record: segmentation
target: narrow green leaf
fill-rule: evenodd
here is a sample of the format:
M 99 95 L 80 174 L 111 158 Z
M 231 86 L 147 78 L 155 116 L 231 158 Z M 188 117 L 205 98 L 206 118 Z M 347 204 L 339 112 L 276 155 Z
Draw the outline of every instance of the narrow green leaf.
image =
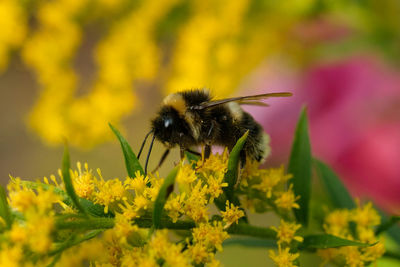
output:
M 7 198 L 5 189 L 0 185 L 0 216 L 2 217 L 6 224 L 7 229 L 10 229 L 12 224 L 13 219 L 11 211 L 7 201 Z
M 192 162 L 197 162 L 200 158 L 199 156 L 192 153 L 188 151 L 185 151 L 185 156 L 190 164 L 194 163 Z
M 345 246 L 353 246 L 366 247 L 374 245 L 375 244 L 368 244 L 350 240 L 345 239 L 335 236 L 327 234 L 322 234 L 318 235 L 313 235 L 305 236 L 303 241 L 301 245 L 301 249 L 318 249 L 333 248 Z
M 62 164 L 62 172 L 63 180 L 65 187 L 67 193 L 75 207 L 81 212 L 85 214 L 87 214 L 87 212 L 83 207 L 79 201 L 79 197 L 77 196 L 73 186 L 72 181 L 70 175 L 70 163 L 69 152 L 67 144 L 65 144 L 63 159 Z
M 228 199 L 231 203 L 233 203 L 234 197 L 233 192 L 234 194 L 234 187 L 237 181 L 238 177 L 238 173 L 240 158 L 240 153 L 242 150 L 246 141 L 249 131 L 246 131 L 246 132 L 237 142 L 230 153 L 228 161 L 227 171 L 224 178 L 225 180 L 228 184 L 228 186 L 224 188 L 224 190 Z
M 144 171 L 139 161 L 136 156 L 133 152 L 130 146 L 126 140 L 115 127 L 113 127 L 109 122 L 109 126 L 114 133 L 117 137 L 121 145 L 122 150 L 124 155 L 125 163 L 127 171 L 129 177 L 135 177 L 135 172 L 138 171 L 142 174 L 144 174 Z
M 321 161 L 314 158 L 313 162 L 318 175 L 322 181 L 332 201 L 336 208 L 347 209 L 352 209 L 356 208 L 356 206 L 353 199 L 344 185 L 338 177 L 330 167 Z
M 159 193 L 154 204 L 153 217 L 153 224 L 156 229 L 160 228 L 161 224 L 161 220 L 164 207 L 165 204 L 168 197 L 172 192 L 175 179 L 178 173 L 179 168 L 179 164 L 169 173 L 160 189 Z
M 311 151 L 308 130 L 308 123 L 306 109 L 303 107 L 297 126 L 292 147 L 289 163 L 288 170 L 289 173 L 293 174 L 293 178 L 291 181 L 293 185 L 295 195 L 301 198 L 297 201 L 301 209 L 294 209 L 296 219 L 304 225 L 308 225 L 309 203 L 311 192 Z
M 376 235 L 378 235 L 388 230 L 393 226 L 395 226 L 399 221 L 400 223 L 400 216 L 392 216 L 383 221 L 382 219 L 382 222 L 378 227 L 376 230 Z

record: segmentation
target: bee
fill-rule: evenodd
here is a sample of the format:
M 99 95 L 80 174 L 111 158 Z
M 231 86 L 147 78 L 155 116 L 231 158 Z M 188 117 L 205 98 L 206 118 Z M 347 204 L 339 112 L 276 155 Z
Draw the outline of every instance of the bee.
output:
M 253 117 L 242 109 L 240 105 L 250 105 L 269 106 L 259 100 L 274 97 L 287 97 L 293 95 L 288 92 L 281 92 L 237 97 L 215 100 L 211 97 L 209 91 L 204 89 L 195 89 L 171 94 L 165 97 L 159 110 L 156 117 L 151 122 L 151 130 L 145 137 L 138 154 L 139 158 L 148 137 L 152 134 L 152 139 L 145 163 L 145 173 L 147 173 L 147 166 L 155 138 L 165 145 L 166 149 L 156 169 L 160 167 L 169 153 L 171 148 L 178 146 L 180 149 L 180 155 L 183 159 L 185 151 L 199 154 L 190 148 L 201 145 L 204 145 L 204 154 L 207 159 L 211 152 L 211 146 L 216 145 L 220 145 L 232 149 L 240 137 L 244 135 L 246 131 L 250 131 L 240 155 L 242 164 L 244 164 L 247 157 L 257 161 L 262 162 L 268 154 L 267 150 L 269 138 L 264 132 L 261 125 L 255 121 Z

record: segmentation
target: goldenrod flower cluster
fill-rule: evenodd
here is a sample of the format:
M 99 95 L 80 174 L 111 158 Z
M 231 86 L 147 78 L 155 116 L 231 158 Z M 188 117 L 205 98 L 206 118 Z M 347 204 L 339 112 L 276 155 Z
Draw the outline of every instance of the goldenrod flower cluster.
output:
M 323 227 L 327 234 L 311 235 L 302 230 L 308 225 L 295 211 L 303 208 L 296 202 L 299 198 L 294 192 L 298 186 L 289 182 L 293 175 L 286 173 L 284 167 L 264 169 L 260 168 L 260 163 L 247 159 L 243 167 L 239 159 L 248 134 L 240 138 L 230 154 L 226 148 L 223 152 L 205 157 L 204 151 L 199 157 L 186 151 L 186 157 L 163 179 L 157 173 L 145 173 L 134 153 L 120 133 L 110 125 L 121 143 L 129 176 L 124 179 L 115 178 L 105 179 L 98 168 L 95 173 L 88 165 L 78 162 L 75 170 L 70 169 L 68 148 L 64 153 L 62 169 L 58 171 L 58 177 L 51 175 L 41 181 L 31 182 L 12 177 L 8 187 L 8 197 L 0 185 L 0 266 L 81 266 L 85 263 L 96 266 L 220 266 L 215 253 L 223 251 L 223 243 L 233 235 L 240 235 L 274 240 L 278 250 L 268 249 L 269 256 L 278 267 L 291 267 L 300 265 L 299 258 L 301 250 L 320 248 L 319 253 L 326 262 L 331 261 L 348 266 L 363 266 L 375 261 L 383 255 L 385 249 L 372 229 L 379 225 L 377 233 L 384 231 L 391 225 L 380 224 L 380 217 L 370 203 L 352 210 L 336 210 L 327 215 Z M 256 226 L 251 224 L 245 208 L 252 212 L 273 211 L 280 219 L 280 226 Z
M 226 150 L 221 154 L 212 155 L 207 159 L 203 156 L 190 162 L 183 160 L 177 167 L 174 190 L 167 193 L 160 218 L 156 227 L 154 213 L 160 202 L 159 197 L 168 178 L 159 178 L 158 173 L 145 175 L 138 169 L 133 177 L 105 179 L 99 169 L 95 172 L 86 164 L 77 163 L 77 168 L 66 173 L 64 168 L 57 176 L 44 177 L 43 181 L 31 182 L 12 177 L 8 190 L 8 200 L 12 217 L 6 215 L 7 209 L 4 201 L 0 206 L 0 217 L 0 266 L 81 266 L 85 261 L 95 266 L 220 266 L 214 254 L 223 250 L 223 242 L 233 234 L 248 235 L 276 240 L 277 250 L 269 249 L 269 256 L 278 267 L 298 266 L 301 248 L 307 237 L 303 233 L 301 224 L 297 223 L 291 211 L 298 208 L 292 186 L 286 184 L 293 176 L 285 173 L 284 168 L 259 169 L 258 163 L 249 161 L 240 172 L 241 179 L 234 187 L 237 198 L 230 198 L 226 192 L 229 186 L 225 179 L 229 164 L 230 156 Z M 383 255 L 385 248 L 375 235 L 372 229 L 380 223 L 380 218 L 370 203 L 352 210 L 337 210 L 327 214 L 323 227 L 326 233 L 347 240 L 357 241 L 370 246 L 349 246 L 319 250 L 318 254 L 327 262 L 331 261 L 349 266 L 362 266 L 375 261 Z M 279 226 L 257 227 L 249 224 L 243 205 L 256 212 L 273 211 L 281 218 Z M 66 174 L 68 174 L 79 202 L 84 208 L 78 208 L 67 189 Z M 216 204 L 218 210 L 212 208 L 210 204 Z M 83 213 L 76 210 L 83 209 Z
M 301 196 L 295 196 L 291 183 L 288 188 L 286 188 L 287 182 L 292 178 L 292 174 L 286 174 L 283 166 L 277 168 L 263 169 L 259 169 L 259 162 L 249 162 L 244 168 L 242 177 L 241 179 L 240 188 L 243 195 L 243 201 L 248 209 L 258 212 L 263 212 L 269 210 L 275 210 L 285 217 L 288 215 L 293 208 L 298 209 L 299 206 L 296 202 Z
M 303 241 L 303 237 L 295 235 L 297 231 L 301 228 L 301 224 L 292 223 L 281 220 L 279 228 L 274 227 L 270 227 L 277 232 L 277 236 L 278 240 L 277 242 L 278 246 L 278 253 L 276 254 L 274 250 L 269 250 L 269 256 L 274 262 L 278 267 L 287 267 L 298 266 L 295 262 L 300 255 L 299 253 L 295 253 L 290 251 L 293 242 L 301 243 Z
M 219 219 L 211 221 L 212 212 L 209 207 L 215 199 L 219 198 L 227 184 L 222 180 L 227 169 L 228 151 L 220 155 L 213 155 L 207 159 L 200 159 L 197 164 L 181 163 L 176 179 L 178 187 L 168 198 L 165 205 L 165 216 L 162 220 L 175 223 L 179 220 L 190 220 L 192 226 L 187 231 L 187 237 L 179 242 L 173 242 L 167 230 L 153 230 L 142 226 L 148 218 L 164 180 L 156 175 L 144 175 L 137 171 L 134 177 L 127 177 L 124 181 L 117 178 L 105 180 L 99 169 L 95 173 L 85 164 L 77 163 L 77 170 L 70 170 L 70 176 L 77 196 L 100 206 L 103 214 L 114 218 L 112 228 L 104 232 L 86 231 L 71 232 L 71 230 L 63 230 L 60 225 L 81 219 L 70 206 L 66 204 L 62 174 L 59 170 L 59 178 L 53 175 L 44 178 L 42 182 L 31 182 L 23 181 L 14 177 L 8 187 L 10 204 L 12 211 L 18 213 L 10 229 L 2 233 L 4 238 L 1 244 L 0 266 L 15 266 L 46 265 L 54 261 L 55 266 L 77 266 L 86 261 L 91 261 L 96 267 L 106 263 L 110 266 L 158 266 L 161 260 L 167 266 L 188 266 L 200 264 L 209 264 L 209 266 L 219 266 L 214 256 L 216 251 L 222 251 L 222 244 L 229 236 L 227 230 L 232 224 L 236 224 L 245 213 L 227 200 L 225 211 L 219 212 Z M 3 232 L 5 226 L 3 221 Z
M 323 227 L 326 233 L 341 237 L 347 239 L 357 241 L 368 244 L 372 246 L 364 247 L 349 246 L 338 248 L 332 248 L 320 250 L 317 253 L 324 259 L 324 263 L 331 261 L 343 265 L 353 267 L 358 267 L 367 266 L 381 257 L 385 253 L 385 249 L 382 238 L 378 238 L 375 234 L 374 230 L 376 226 L 380 224 L 380 217 L 377 212 L 372 206 L 372 203 L 368 203 L 362 206 L 359 203 L 357 208 L 352 210 L 334 210 L 326 216 Z
M 0 3 L 0 24 L 2 28 L 0 35 L 0 74 L 4 71 L 8 64 L 9 60 L 10 52 L 18 48 L 22 44 L 26 37 L 27 31 L 27 15 L 22 5 L 18 1 L 10 0 L 2 0 Z

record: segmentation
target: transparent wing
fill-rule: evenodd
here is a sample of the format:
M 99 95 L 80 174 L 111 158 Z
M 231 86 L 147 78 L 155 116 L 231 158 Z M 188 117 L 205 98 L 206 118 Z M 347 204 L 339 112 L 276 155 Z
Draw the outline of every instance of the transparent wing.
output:
M 236 102 L 248 105 L 252 102 L 256 105 L 260 105 L 261 102 L 257 100 L 266 99 L 272 97 L 287 97 L 292 96 L 292 93 L 288 92 L 278 92 L 276 93 L 269 93 L 256 95 L 246 96 L 237 97 L 218 100 L 212 101 L 204 102 L 198 105 L 190 107 L 190 109 L 195 109 L 199 110 L 208 108 L 224 104 L 230 102 Z

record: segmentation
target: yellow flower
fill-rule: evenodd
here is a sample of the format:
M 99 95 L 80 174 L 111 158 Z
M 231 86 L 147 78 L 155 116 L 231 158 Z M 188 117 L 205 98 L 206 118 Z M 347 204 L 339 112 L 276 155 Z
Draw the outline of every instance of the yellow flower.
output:
M 134 204 L 129 202 L 125 200 L 126 201 L 121 201 L 123 202 L 118 205 L 119 209 L 120 207 L 121 212 L 120 212 L 123 216 L 129 220 L 131 220 L 139 216 L 139 213 L 136 208 Z
M 147 209 L 150 203 L 150 202 L 147 198 L 142 195 L 136 195 L 134 199 L 134 203 L 135 209 L 136 211 L 145 210 Z
M 365 266 L 363 259 L 363 257 L 358 248 L 359 247 L 352 246 L 348 246 L 346 247 L 341 247 L 340 249 L 341 253 L 344 257 L 346 262 L 346 266 L 353 267 L 361 267 Z
M 357 225 L 356 230 L 357 230 L 358 238 L 361 242 L 366 243 L 371 243 L 369 244 L 376 242 L 376 239 L 374 229 L 370 228 L 362 227 Z
M 190 245 L 188 248 L 188 252 L 187 252 L 196 264 L 204 263 L 207 262 L 210 257 L 210 253 L 207 248 L 203 243 L 197 243 L 193 245 Z
M 95 261 L 99 264 L 109 262 L 108 255 L 104 252 L 108 250 L 103 242 L 99 239 L 93 239 L 78 245 L 80 246 L 74 246 L 68 249 L 63 252 L 60 259 L 55 266 L 66 267 L 71 267 L 82 266 L 86 263 L 91 261 Z
M 350 218 L 360 226 L 367 227 L 375 226 L 380 224 L 380 217 L 376 210 L 373 207 L 371 202 L 368 203 L 362 207 L 361 207 L 359 203 L 357 209 L 353 210 L 353 211 Z
M 41 214 L 45 213 L 49 211 L 53 208 L 53 204 L 61 202 L 62 198 L 51 190 L 45 190 L 41 187 L 38 187 L 36 194 L 33 190 L 28 188 L 23 184 L 19 178 L 13 178 L 11 182 L 7 186 L 9 191 L 10 205 L 21 212 L 25 212 L 32 209 Z
M 269 250 L 269 256 L 274 262 L 278 267 L 294 267 L 298 266 L 293 263 L 299 256 L 299 253 L 297 253 L 293 254 L 289 252 L 290 250 L 290 248 L 288 247 L 283 250 L 279 247 L 278 250 L 278 254 L 276 254 L 274 250 Z
M 270 227 L 277 232 L 278 244 L 279 245 L 283 243 L 289 244 L 294 240 L 301 242 L 303 241 L 303 237 L 294 235 L 301 227 L 301 225 L 299 224 L 287 222 L 281 219 L 279 228 L 274 227 Z
M 27 243 L 29 239 L 29 233 L 27 227 L 22 226 L 17 223 L 13 223 L 11 230 L 9 233 L 10 239 L 12 242 L 17 243 L 22 245 Z
M 219 251 L 222 251 L 222 242 L 229 237 L 228 233 L 223 230 L 223 227 L 221 222 L 214 221 L 213 225 L 206 223 L 200 223 L 198 227 L 192 229 L 192 233 L 194 242 L 198 243 L 202 243 L 208 248 L 215 248 Z
M 137 233 L 136 239 L 141 237 L 140 229 L 137 225 L 133 225 L 131 219 L 130 219 L 126 217 L 122 214 L 117 213 L 115 217 L 115 224 L 113 229 L 115 236 L 119 239 L 119 243 L 124 244 L 124 246 L 127 242 L 127 240 L 133 233 Z M 140 242 L 141 242 L 141 240 L 135 240 L 133 241 Z
M 363 258 L 365 262 L 374 262 L 378 259 L 382 257 L 386 250 L 385 249 L 384 243 L 381 241 L 376 244 L 372 246 L 368 247 L 362 248 L 363 254 Z
M 169 197 L 167 201 L 166 202 L 164 209 L 166 210 L 168 215 L 172 220 L 174 222 L 176 222 L 183 212 L 183 208 L 185 204 L 185 199 L 186 197 L 185 192 L 174 197 Z
M 82 172 L 81 164 L 82 163 L 78 162 L 77 163 L 78 172 L 71 172 L 71 179 L 72 179 L 75 191 L 79 197 L 90 199 L 95 190 L 94 179 L 95 179 L 93 175 L 91 170 L 89 170 L 88 165 L 86 162 L 84 165 L 85 170 L 83 171 Z
M 52 233 L 54 229 L 54 217 L 43 216 L 37 217 L 38 213 L 27 218 L 27 229 L 30 234 L 29 239 L 29 244 L 32 251 L 37 252 L 41 254 L 49 251 L 53 242 Z
M 266 192 L 267 198 L 271 198 L 272 194 L 272 191 L 274 187 L 281 183 L 283 183 L 292 178 L 292 174 L 285 174 L 284 168 L 283 164 L 280 168 L 272 168 L 263 170 L 259 170 L 259 175 L 261 179 L 261 183 L 254 186 L 255 189 L 258 189 L 264 192 Z
M 325 222 L 323 225 L 324 230 L 328 233 L 337 236 L 345 238 L 347 238 L 349 233 L 349 221 L 350 217 L 349 216 L 350 214 L 348 210 L 335 210 L 327 215 L 325 218 Z
M 218 198 L 223 192 L 222 188 L 228 186 L 228 183 L 224 182 L 223 183 L 224 177 L 224 176 L 220 174 L 221 175 L 217 176 L 210 174 L 205 174 L 205 178 L 208 185 L 207 192 L 210 196 L 210 202 L 213 202 L 214 198 Z
M 22 4 L 16 1 L 10 0 L 2 0 L 0 3 L 0 25 L 2 25 L 2 30 L 0 34 L 0 74 L 6 69 L 9 59 L 9 55 L 12 49 L 19 47 L 25 39 L 27 31 L 27 17 Z
M 326 249 L 321 249 L 317 250 L 317 255 L 321 257 L 323 259 L 323 263 L 322 261 L 321 266 L 325 266 L 328 262 L 332 260 L 339 255 L 340 252 L 339 249 L 335 248 L 330 248 Z
M 327 215 L 323 227 L 326 233 L 348 239 L 370 244 L 374 243 L 378 240 L 376 236 L 373 228 L 380 220 L 380 218 L 370 203 L 361 208 L 358 204 L 358 208 L 351 210 L 335 210 Z M 324 263 L 338 259 L 345 259 L 346 262 L 346 266 L 361 267 L 374 262 L 384 254 L 385 250 L 382 240 L 373 246 L 369 247 L 343 247 L 335 249 L 325 250 L 320 250 L 317 254 L 324 258 Z M 356 231 L 355 235 L 350 229 L 350 222 L 354 222 Z
M 13 246 L 8 246 L 4 243 L 2 243 L 0 247 L 0 266 L 14 267 L 18 267 L 21 266 L 21 262 L 23 259 L 23 249 L 21 244 L 17 244 Z
M 260 169 L 259 168 L 260 164 L 261 163 L 255 160 L 248 159 L 247 161 L 246 159 L 246 163 L 241 173 L 241 184 L 247 187 L 248 185 L 248 180 L 250 180 L 255 177 L 259 177 L 260 173 Z
M 122 183 L 118 178 L 106 181 L 101 177 L 101 179 L 95 183 L 99 191 L 94 193 L 94 202 L 105 206 L 104 211 L 106 213 L 108 213 L 109 207 L 109 205 L 114 203 L 114 202 L 122 200 L 126 200 L 126 199 L 125 195 L 126 191 Z
M 299 196 L 295 196 L 293 191 L 292 189 L 293 185 L 292 183 L 289 187 L 288 191 L 284 192 L 277 193 L 278 196 L 276 200 L 275 199 L 275 203 L 279 209 L 289 210 L 294 208 L 298 209 L 301 207 L 295 202 L 301 197 Z
M 183 162 L 182 160 L 178 173 L 176 177 L 176 180 L 178 184 L 183 186 L 184 187 L 191 184 L 192 183 L 197 180 L 196 172 L 193 170 L 190 164 L 183 164 Z
M 168 253 L 169 249 L 172 244 L 168 241 L 168 231 L 166 230 L 159 230 L 155 232 L 155 233 L 152 237 L 149 243 L 149 248 L 151 252 L 151 254 L 154 254 L 156 258 L 161 258 Z
M 196 167 L 196 171 L 199 173 L 208 173 L 210 172 L 215 174 L 216 175 L 220 176 L 225 174 L 227 170 L 228 156 L 228 151 L 226 148 L 222 154 L 216 153 L 218 154 L 211 154 L 209 158 L 205 159 L 204 156 L 204 152 L 203 150 L 202 157 L 197 163 Z
M 131 189 L 135 190 L 136 195 L 142 194 L 145 189 L 146 189 L 147 185 L 149 182 L 149 178 L 143 175 L 138 171 L 135 172 L 135 177 L 133 178 L 127 177 L 124 183 L 126 189 Z
M 196 222 L 200 222 L 207 221 L 208 219 L 208 215 L 207 200 L 206 196 L 207 192 L 207 186 L 203 186 L 201 181 L 198 181 L 196 185 L 192 188 L 190 194 L 189 193 L 187 200 L 186 198 L 184 209 L 183 209 L 185 214 Z
M 226 209 L 225 211 L 221 211 L 221 214 L 223 218 L 223 220 L 226 224 L 224 227 L 225 230 L 227 228 L 234 223 L 238 223 L 238 220 L 245 215 L 243 211 L 239 209 L 240 208 L 235 206 L 227 200 L 226 203 Z

